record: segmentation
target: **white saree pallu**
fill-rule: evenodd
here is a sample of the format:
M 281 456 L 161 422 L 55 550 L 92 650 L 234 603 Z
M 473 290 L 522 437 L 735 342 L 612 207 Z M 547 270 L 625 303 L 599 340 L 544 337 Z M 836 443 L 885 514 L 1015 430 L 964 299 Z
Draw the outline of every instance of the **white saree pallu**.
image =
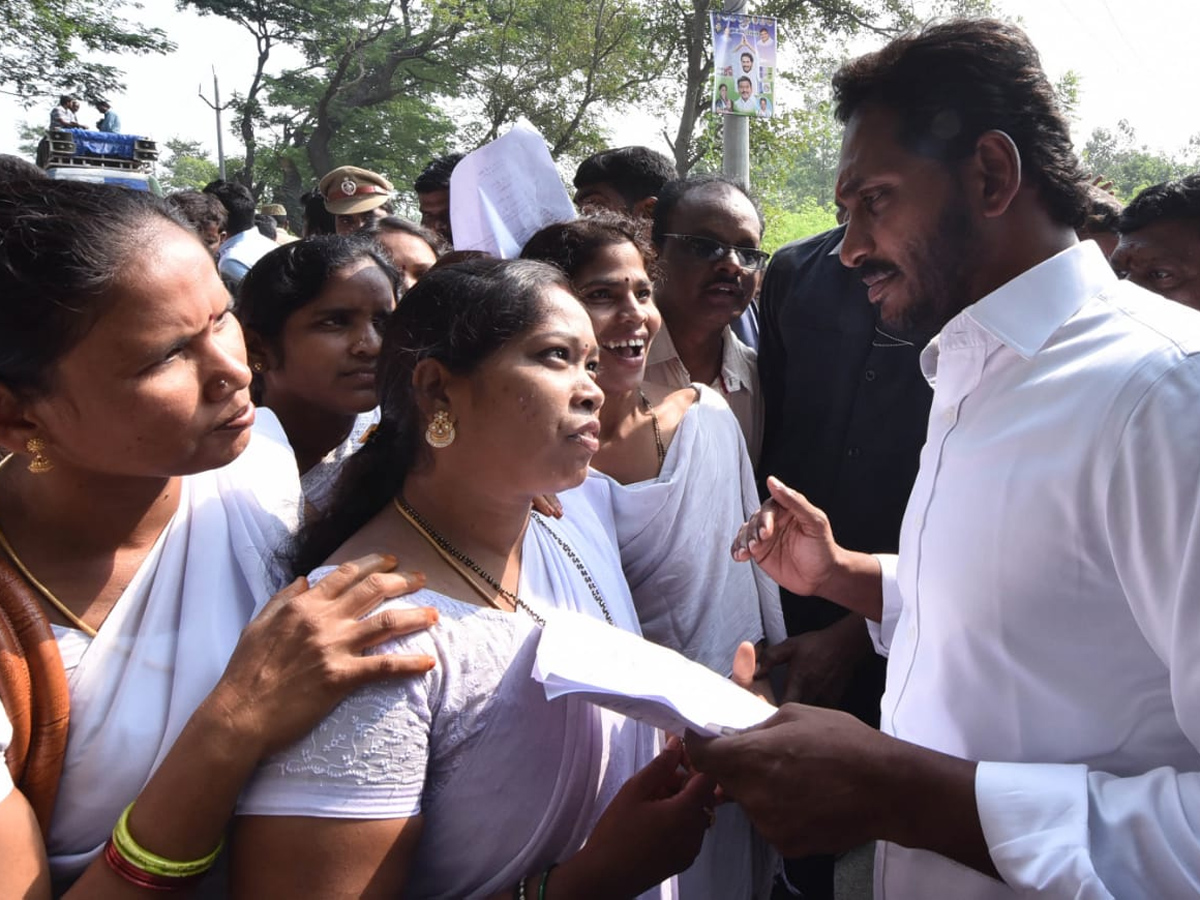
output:
M 430 630 L 388 642 L 379 651 L 433 654 L 438 664 L 425 676 L 362 688 L 340 705 L 314 732 L 265 764 L 243 796 L 238 814 L 375 819 L 423 817 L 424 828 L 404 893 L 409 898 L 472 898 L 493 895 L 577 852 L 620 785 L 655 756 L 661 742 L 654 729 L 569 696 L 549 702 L 531 674 L 540 629 L 524 611 L 509 613 L 465 603 L 427 590 L 386 602 L 385 607 L 436 606 L 440 623 Z M 572 611 L 596 618 L 604 617 L 582 575 L 549 530 L 571 547 L 593 578 L 616 626 L 638 634 L 637 622 L 616 553 L 611 523 L 596 515 L 584 492 L 607 491 L 605 484 L 590 484 L 559 496 L 566 513 L 562 521 L 530 522 L 523 543 L 519 596 L 535 609 Z M 643 896 L 660 900 L 676 897 L 672 879 Z M 321 568 L 309 577 L 318 579 L 330 570 Z
M 60 889 L 80 874 L 101 850 L 123 808 L 135 798 L 168 751 L 191 714 L 219 680 L 241 632 L 275 581 L 274 553 L 294 525 L 300 495 L 295 463 L 279 434 L 265 440 L 257 427 L 246 452 L 224 468 L 182 478 L 179 508 L 69 676 L 70 721 L 66 756 L 47 847 L 56 887 Z
M 609 482 L 621 559 L 644 636 L 724 675 L 731 674 L 734 654 L 741 640 L 779 642 L 786 637 L 777 586 L 752 563 L 735 563 L 729 551 L 738 529 L 759 507 L 752 469 L 740 428 L 724 400 L 709 387 L 694 385 L 700 396 L 683 418 L 669 446 L 658 478 L 624 485 L 593 469 L 590 478 Z
M 621 560 L 644 636 L 728 677 L 736 650 L 741 641 L 777 643 L 786 637 L 778 588 L 755 564 L 734 562 L 729 550 L 738 529 L 760 506 L 742 430 L 723 398 L 711 388 L 696 384 L 700 397 L 686 412 L 671 442 L 658 478 L 626 485 L 594 470 L 588 478 L 609 483 Z M 746 900 L 770 896 L 776 862 L 775 854 L 754 833 L 742 810 L 734 805 L 723 805 L 695 864 L 678 878 L 682 900 Z

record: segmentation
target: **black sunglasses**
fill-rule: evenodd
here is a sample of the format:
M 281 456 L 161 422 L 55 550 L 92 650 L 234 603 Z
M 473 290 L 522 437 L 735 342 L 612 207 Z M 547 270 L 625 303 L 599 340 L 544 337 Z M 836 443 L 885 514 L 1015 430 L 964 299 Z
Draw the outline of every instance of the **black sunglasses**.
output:
M 755 271 L 765 268 L 770 257 L 769 253 L 756 249 L 733 246 L 708 238 L 699 236 L 673 233 L 665 233 L 663 237 L 677 239 L 692 256 L 707 262 L 716 262 L 732 252 L 738 265 L 744 269 Z

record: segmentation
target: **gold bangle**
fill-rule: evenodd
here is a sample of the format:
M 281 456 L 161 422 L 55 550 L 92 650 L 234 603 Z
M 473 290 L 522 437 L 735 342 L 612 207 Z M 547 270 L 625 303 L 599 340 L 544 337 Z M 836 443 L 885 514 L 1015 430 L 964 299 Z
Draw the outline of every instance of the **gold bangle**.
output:
M 153 853 L 140 846 L 131 835 L 128 826 L 128 819 L 134 803 L 130 803 L 122 813 L 112 833 L 114 847 L 123 858 L 144 871 L 154 875 L 169 878 L 190 878 L 200 875 L 212 868 L 224 846 L 224 837 L 220 840 L 216 848 L 204 857 L 196 860 L 183 862 L 170 860 Z

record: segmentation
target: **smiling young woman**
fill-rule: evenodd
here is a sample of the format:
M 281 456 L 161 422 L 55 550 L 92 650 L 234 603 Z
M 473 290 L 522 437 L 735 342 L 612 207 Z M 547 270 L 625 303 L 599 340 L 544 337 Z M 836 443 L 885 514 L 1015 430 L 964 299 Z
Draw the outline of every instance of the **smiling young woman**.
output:
M 10 452 L 0 471 L 0 625 L 10 626 L 0 678 L 0 743 L 9 764 L 0 774 L 0 896 L 47 897 L 53 880 L 55 894 L 91 898 L 143 896 L 146 885 L 175 888 L 194 884 L 212 865 L 240 786 L 259 758 L 304 730 L 353 686 L 369 678 L 429 669 L 428 658 L 359 657 L 362 647 L 429 622 L 428 612 L 359 622 L 382 597 L 412 589 L 412 579 L 384 574 L 396 560 L 379 556 L 347 566 L 326 589 L 306 590 L 296 583 L 272 599 L 267 559 L 288 531 L 299 498 L 295 466 L 280 444 L 251 433 L 255 415 L 240 329 L 207 250 L 180 220 L 155 200 L 116 188 L 45 181 L 0 186 L 0 447 Z M 266 603 L 259 618 L 246 629 L 256 606 Z M 56 704 L 53 722 L 43 712 Z
M 590 495 L 611 504 L 621 558 L 644 636 L 724 675 L 732 675 L 735 656 L 741 643 L 780 642 L 785 636 L 777 586 L 756 569 L 733 562 L 727 549 L 744 518 L 758 506 L 748 451 L 736 418 L 716 391 L 699 383 L 678 391 L 643 383 L 647 353 L 661 325 L 647 268 L 650 253 L 633 222 L 610 215 L 595 215 L 541 229 L 526 245 L 521 256 L 551 262 L 564 271 L 591 322 L 600 348 L 598 382 L 606 397 L 600 412 L 600 450 L 593 459 L 591 479 L 605 488 Z M 695 865 L 680 875 L 681 898 L 764 898 L 771 890 L 774 860 L 766 845 L 753 839 L 746 817 L 733 805 L 723 807 Z

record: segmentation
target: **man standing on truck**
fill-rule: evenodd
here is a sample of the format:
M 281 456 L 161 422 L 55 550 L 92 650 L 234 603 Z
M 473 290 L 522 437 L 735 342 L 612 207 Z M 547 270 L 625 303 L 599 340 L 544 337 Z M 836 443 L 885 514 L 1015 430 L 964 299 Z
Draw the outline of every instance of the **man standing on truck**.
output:
M 80 129 L 84 127 L 78 120 L 76 114 L 80 106 L 79 102 L 73 95 L 65 94 L 60 97 L 59 105 L 52 110 L 50 116 L 50 129 Z
M 96 130 L 100 132 L 117 133 L 121 132 L 121 125 L 119 117 L 112 109 L 111 104 L 105 99 L 99 99 L 95 101 L 95 105 L 98 110 L 102 114 L 102 118 L 97 122 Z

